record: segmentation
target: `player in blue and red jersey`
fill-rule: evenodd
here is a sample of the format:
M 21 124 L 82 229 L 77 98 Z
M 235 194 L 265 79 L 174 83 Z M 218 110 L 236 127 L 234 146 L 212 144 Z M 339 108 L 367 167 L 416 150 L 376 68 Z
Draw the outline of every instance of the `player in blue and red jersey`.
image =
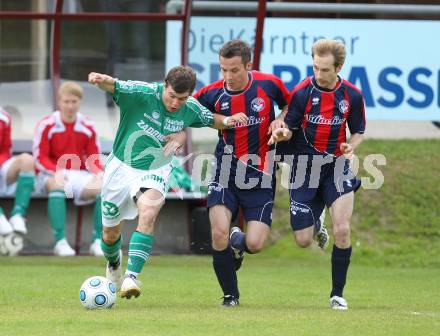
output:
M 279 120 L 272 125 L 272 136 L 269 144 L 287 139 L 291 141 L 280 144 L 284 148 L 284 152 L 291 154 L 292 171 L 290 188 L 291 207 L 291 223 L 298 246 L 306 247 L 311 244 L 313 235 L 319 228 L 316 221 L 326 205 L 329 210 L 333 225 L 334 244 L 332 254 L 332 290 L 330 296 L 330 306 L 334 309 L 347 310 L 348 306 L 343 294 L 351 254 L 350 231 L 350 220 L 352 215 L 355 192 L 360 184 L 351 171 L 349 165 L 355 150 L 364 139 L 365 123 L 364 101 L 360 91 L 354 85 L 338 76 L 345 60 L 346 52 L 344 44 L 333 40 L 319 40 L 312 47 L 313 66 L 314 76 L 305 79 L 293 89 L 288 111 L 280 116 Z M 351 134 L 350 139 L 346 141 L 346 129 L 347 125 Z
M 224 295 L 223 306 L 231 307 L 239 304 L 239 295 L 236 272 L 240 267 L 245 252 L 257 253 L 262 249 L 270 231 L 274 194 L 274 165 L 269 154 L 271 147 L 267 144 L 270 137 L 268 132 L 271 123 L 275 118 L 274 104 L 282 109 L 288 105 L 289 93 L 281 80 L 275 76 L 251 70 L 251 48 L 242 40 L 231 40 L 222 47 L 219 53 L 219 60 L 223 79 L 202 88 L 194 95 L 199 101 L 213 112 L 229 117 L 243 111 L 248 116 L 248 122 L 244 124 L 237 123 L 232 127 L 219 132 L 219 141 L 215 150 L 216 162 L 215 177 L 209 186 L 208 197 L 209 216 L 211 224 L 213 255 L 213 266 Z M 238 228 L 234 228 L 229 232 L 230 224 L 236 217 L 240 206 L 247 224 L 247 232 L 243 233 Z

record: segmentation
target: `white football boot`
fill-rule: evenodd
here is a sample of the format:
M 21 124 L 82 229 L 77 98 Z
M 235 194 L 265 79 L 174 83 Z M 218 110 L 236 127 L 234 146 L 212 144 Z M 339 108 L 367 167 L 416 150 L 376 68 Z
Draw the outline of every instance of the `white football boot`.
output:
M 336 296 L 332 296 L 329 300 L 329 302 L 331 309 L 336 310 L 346 310 L 348 309 L 348 305 L 346 300 L 344 298 L 334 295 Z
M 110 266 L 109 262 L 107 262 L 106 271 L 106 277 L 109 281 L 110 280 L 116 287 L 118 291 L 121 287 L 122 279 L 122 250 L 119 250 L 119 261 L 118 265 L 114 267 Z
M 64 257 L 67 256 L 75 256 L 76 253 L 75 252 L 68 243 L 66 239 L 64 238 L 60 240 L 55 244 L 54 250 L 53 250 L 55 255 Z
M 0 235 L 5 235 L 9 234 L 13 232 L 13 229 L 11 225 L 7 219 L 2 213 L 0 216 Z
M 25 235 L 27 234 L 26 219 L 22 216 L 20 214 L 16 214 L 9 219 L 9 223 L 10 223 L 14 231 L 21 234 Z
M 141 282 L 131 275 L 125 275 L 125 276 L 120 289 L 119 295 L 121 298 L 125 298 L 130 299 L 134 296 L 136 298 L 141 294 L 141 290 L 140 288 Z
M 101 247 L 101 240 L 96 238 L 90 246 L 89 251 L 90 255 L 98 257 L 100 257 L 104 256 L 104 254 Z

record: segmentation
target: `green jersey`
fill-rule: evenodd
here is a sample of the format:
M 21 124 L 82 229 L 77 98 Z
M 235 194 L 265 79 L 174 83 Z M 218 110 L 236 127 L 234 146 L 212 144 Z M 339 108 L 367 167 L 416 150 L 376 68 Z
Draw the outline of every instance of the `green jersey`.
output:
M 168 112 L 163 103 L 162 98 L 164 83 L 150 83 L 135 81 L 118 81 L 115 84 L 114 100 L 120 109 L 120 120 L 113 147 L 113 153 L 118 159 L 134 168 L 145 170 L 157 169 L 171 162 L 172 156 L 166 157 L 162 154 L 166 135 L 180 131 L 187 127 L 204 127 L 213 125 L 213 114 L 193 97 L 189 97 L 186 103 L 176 112 Z

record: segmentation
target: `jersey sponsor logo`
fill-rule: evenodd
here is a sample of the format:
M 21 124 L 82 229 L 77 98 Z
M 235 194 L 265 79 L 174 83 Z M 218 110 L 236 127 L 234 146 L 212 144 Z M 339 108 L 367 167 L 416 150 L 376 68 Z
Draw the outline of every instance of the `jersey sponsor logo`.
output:
M 262 111 L 265 107 L 265 103 L 264 99 L 263 99 L 259 97 L 255 97 L 251 102 L 251 107 L 253 111 L 258 112 Z
M 225 102 L 221 103 L 221 110 L 225 110 L 229 109 L 229 102 Z
M 154 139 L 157 140 L 162 143 L 165 142 L 165 136 L 162 134 L 157 130 L 148 125 L 142 120 L 140 120 L 137 124 L 140 129 L 142 130 L 148 135 Z
M 152 180 L 153 180 L 160 183 L 165 184 L 164 178 L 155 174 L 148 174 L 143 176 L 142 175 L 141 181 Z
M 107 201 L 103 201 L 102 204 L 102 213 L 105 218 L 109 219 L 113 219 L 119 216 L 120 214 L 119 209 L 117 205 L 111 202 Z
M 344 99 L 345 100 L 340 101 L 338 105 L 339 109 L 339 110 L 342 114 L 346 114 L 347 113 L 349 109 L 349 105 L 348 101 Z
M 301 207 L 297 205 L 292 202 L 290 208 L 291 211 L 293 215 L 296 215 L 298 211 L 299 212 L 304 213 L 306 214 L 310 212 L 310 209 L 306 207 Z
M 220 192 L 224 189 L 221 186 L 212 184 L 210 186 L 209 184 L 208 190 L 208 194 L 211 194 L 212 192 L 213 191 Z
M 153 111 L 151 116 L 146 113 L 144 113 L 144 117 L 153 123 L 159 126 L 161 126 L 162 125 L 160 121 L 156 120 L 157 119 L 158 119 L 160 115 L 158 115 L 156 116 L 157 111 Z
M 346 118 L 342 118 L 338 116 L 334 116 L 332 119 L 323 117 L 325 116 L 319 115 L 312 115 L 308 114 L 306 118 L 308 122 L 315 124 L 328 125 L 340 125 L 345 122 Z
M 245 123 L 238 122 L 234 124 L 235 125 L 231 128 L 238 128 L 251 126 L 261 124 L 266 118 L 265 116 L 261 117 L 249 116 L 248 119 L 249 120 Z
M 160 116 L 160 112 L 156 110 L 155 109 L 152 113 L 152 115 L 154 119 L 158 119 Z
M 166 117 L 165 122 L 164 129 L 170 132 L 178 132 L 182 130 L 184 126 L 184 122 L 181 120 L 175 120 L 167 118 Z

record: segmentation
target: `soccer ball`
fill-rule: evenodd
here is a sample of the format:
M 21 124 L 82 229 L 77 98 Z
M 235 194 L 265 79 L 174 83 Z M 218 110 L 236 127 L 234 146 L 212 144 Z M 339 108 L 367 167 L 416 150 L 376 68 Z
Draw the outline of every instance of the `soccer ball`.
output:
M 100 276 L 94 276 L 85 280 L 82 285 L 80 289 L 80 301 L 83 306 L 87 309 L 108 308 L 112 308 L 115 302 L 116 298 L 116 287 L 111 281 L 104 277 Z
M 24 243 L 23 242 L 23 236 L 17 233 L 13 232 L 6 235 L 1 235 L 0 238 L 0 255 L 13 256 L 17 255 L 23 248 Z

